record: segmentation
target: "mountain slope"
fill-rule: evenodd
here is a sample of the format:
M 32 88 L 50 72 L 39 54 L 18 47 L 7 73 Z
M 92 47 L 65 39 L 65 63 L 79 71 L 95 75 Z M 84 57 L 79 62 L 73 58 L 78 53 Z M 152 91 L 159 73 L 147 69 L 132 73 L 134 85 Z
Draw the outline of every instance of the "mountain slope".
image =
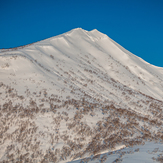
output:
M 0 152 L 0 161 L 6 160 L 38 162 L 54 162 L 69 161 L 80 158 L 85 158 L 91 155 L 95 156 L 103 152 L 104 153 L 129 146 L 141 144 L 148 140 L 155 141 L 163 141 L 162 119 L 162 112 L 163 104 L 162 100 L 163 94 L 163 69 L 150 64 L 126 50 L 107 36 L 96 30 L 88 31 L 78 28 L 61 35 L 44 40 L 27 46 L 4 50 L 0 51 L 0 111 L 1 120 L 0 141 L 1 145 Z

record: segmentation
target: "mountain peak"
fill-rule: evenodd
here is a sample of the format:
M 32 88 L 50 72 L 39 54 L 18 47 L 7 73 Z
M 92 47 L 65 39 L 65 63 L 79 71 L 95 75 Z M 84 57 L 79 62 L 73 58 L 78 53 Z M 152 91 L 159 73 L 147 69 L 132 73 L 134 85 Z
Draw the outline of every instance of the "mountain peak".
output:
M 91 30 L 90 32 L 94 33 L 95 32 L 100 32 L 96 29 Z
M 85 30 L 80 27 L 72 29 L 72 31 L 77 30 L 83 30 L 81 31 Z
M 82 32 L 87 31 L 79 27 L 77 28 L 75 28 L 65 33 L 79 32 Z

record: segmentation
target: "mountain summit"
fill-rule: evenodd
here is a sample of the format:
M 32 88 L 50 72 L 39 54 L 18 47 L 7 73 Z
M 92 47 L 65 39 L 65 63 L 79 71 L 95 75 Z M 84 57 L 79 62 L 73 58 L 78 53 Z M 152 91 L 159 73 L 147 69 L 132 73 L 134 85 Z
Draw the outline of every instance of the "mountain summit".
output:
M 155 141 L 159 142 L 163 141 L 163 136 L 162 123 L 163 117 L 162 113 L 163 105 L 163 69 L 152 65 L 131 53 L 125 49 L 106 35 L 95 29 L 91 31 L 87 31 L 80 28 L 76 28 L 66 33 L 53 37 L 26 46 L 10 49 L 0 50 L 0 136 L 0 161 L 19 162 L 66 162 L 76 160 L 81 161 L 85 159 L 90 160 L 104 159 L 105 162 L 109 158 L 108 153 L 121 149 L 137 145 L 141 145 L 149 141 Z

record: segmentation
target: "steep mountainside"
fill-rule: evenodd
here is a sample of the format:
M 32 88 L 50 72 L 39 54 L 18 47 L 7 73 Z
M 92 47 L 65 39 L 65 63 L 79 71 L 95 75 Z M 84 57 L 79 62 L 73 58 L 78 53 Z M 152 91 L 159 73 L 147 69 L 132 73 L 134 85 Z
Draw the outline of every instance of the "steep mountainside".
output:
M 126 149 L 135 145 L 141 145 L 148 141 L 152 141 L 163 142 L 163 69 L 150 64 L 126 50 L 106 35 L 96 30 L 88 31 L 78 28 L 58 36 L 25 46 L 12 49 L 1 49 L 0 52 L 0 161 L 19 162 L 66 162 L 75 160 L 82 161 L 90 161 L 110 162 L 107 160 L 113 151 L 120 149 Z M 122 154 L 115 157 L 112 162 L 116 161 L 123 161 Z M 163 158 L 160 156 L 152 159 L 158 161 Z

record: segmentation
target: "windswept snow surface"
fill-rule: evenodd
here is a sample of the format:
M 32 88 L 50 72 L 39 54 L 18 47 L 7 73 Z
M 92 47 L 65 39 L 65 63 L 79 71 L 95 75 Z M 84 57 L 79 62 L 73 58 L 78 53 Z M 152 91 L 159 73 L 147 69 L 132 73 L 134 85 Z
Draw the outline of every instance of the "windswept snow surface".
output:
M 129 148 L 134 149 L 137 144 L 142 148 L 142 143 L 150 144 L 150 141 L 160 143 L 163 141 L 163 118 L 162 114 L 163 104 L 163 69 L 150 64 L 126 50 L 106 35 L 96 30 L 88 31 L 78 28 L 57 36 L 35 43 L 21 47 L 10 49 L 1 49 L 0 52 L 0 161 L 18 162 L 22 161 L 37 162 L 65 162 L 88 159 L 91 163 L 92 157 L 97 157 L 101 159 L 104 152 L 110 155 L 102 162 L 115 162 L 107 159 L 115 156 L 109 154 L 122 148 L 127 149 Z M 160 155 L 155 158 L 150 157 L 151 161 L 158 161 L 163 157 Z M 127 159 L 123 156 L 120 161 Z M 160 154 L 163 149 L 160 145 Z

